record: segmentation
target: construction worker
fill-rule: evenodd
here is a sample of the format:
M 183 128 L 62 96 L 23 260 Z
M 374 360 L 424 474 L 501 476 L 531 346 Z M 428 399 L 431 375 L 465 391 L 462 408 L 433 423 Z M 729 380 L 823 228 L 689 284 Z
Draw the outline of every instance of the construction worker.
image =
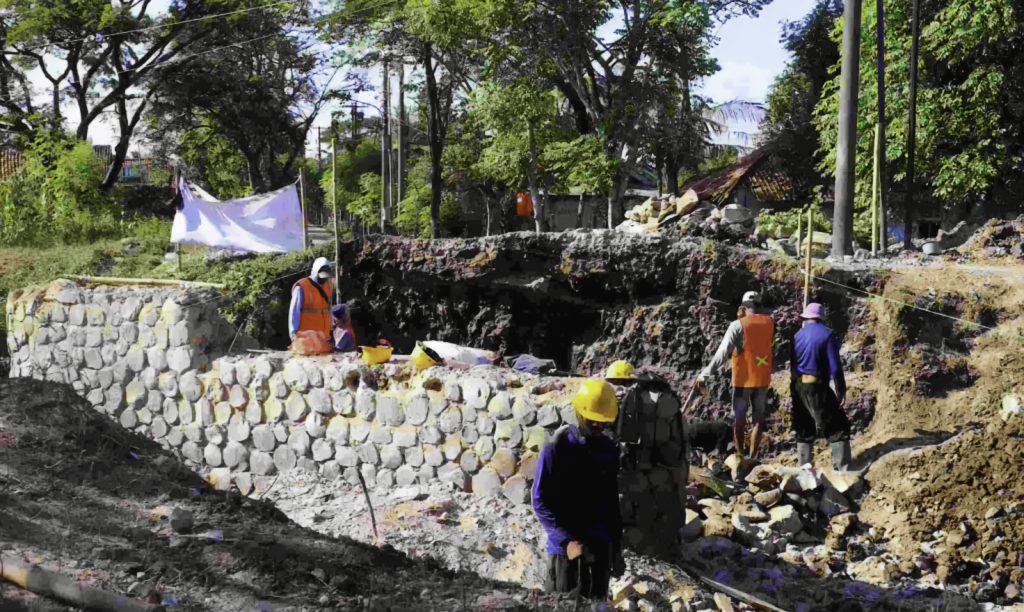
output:
M 350 312 L 346 304 L 342 303 L 334 306 L 331 310 L 333 321 L 333 331 L 332 344 L 335 351 L 340 352 L 350 352 L 358 350 L 356 336 L 352 325 Z
M 834 470 L 848 470 L 851 457 L 850 440 L 850 423 L 843 409 L 846 395 L 846 386 L 839 354 L 839 341 L 831 330 L 822 322 L 826 312 L 821 304 L 809 303 L 801 314 L 804 324 L 795 337 L 792 345 L 791 364 L 792 380 L 791 387 L 793 403 L 792 414 L 792 426 L 796 435 L 798 464 L 803 465 L 812 462 L 811 454 L 814 441 L 818 436 L 825 437 L 830 442 Z M 829 385 L 830 379 L 835 385 L 834 391 Z
M 614 390 L 607 381 L 588 378 L 572 400 L 579 425 L 562 426 L 542 450 L 538 462 L 532 492 L 533 508 L 539 521 L 546 531 L 548 560 L 546 589 L 550 592 L 575 592 L 584 597 L 602 599 L 607 598 L 610 576 L 621 574 L 624 569 L 621 553 L 622 524 L 620 515 L 617 483 L 618 455 L 615 443 L 603 431 L 617 419 L 618 407 Z
M 743 296 L 737 319 L 730 324 L 723 339 L 709 365 L 699 375 L 697 381 L 701 385 L 723 366 L 727 358 L 731 357 L 733 391 L 732 402 L 734 413 L 733 437 L 736 454 L 743 455 L 746 432 L 746 414 L 749 407 L 753 427 L 749 458 L 757 457 L 765 427 L 767 392 L 770 386 L 773 364 L 774 322 L 770 315 L 760 310 L 761 295 L 754 291 L 747 291 Z
M 332 336 L 331 297 L 334 290 L 334 272 L 332 264 L 324 257 L 318 257 L 313 263 L 310 276 L 301 279 L 293 285 L 289 314 L 289 337 L 293 340 L 298 332 L 308 330 L 321 332 L 328 343 Z

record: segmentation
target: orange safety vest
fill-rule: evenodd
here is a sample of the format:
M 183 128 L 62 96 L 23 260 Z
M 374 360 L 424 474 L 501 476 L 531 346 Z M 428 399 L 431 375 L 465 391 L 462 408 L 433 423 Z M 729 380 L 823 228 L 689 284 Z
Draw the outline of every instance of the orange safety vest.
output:
M 771 317 L 765 314 L 752 314 L 740 318 L 743 329 L 743 352 L 734 351 L 731 360 L 733 386 L 737 388 L 765 388 L 771 385 L 774 329 L 774 323 Z
M 301 288 L 302 294 L 302 305 L 298 331 L 321 331 L 326 339 L 332 338 L 332 320 L 329 299 L 333 291 L 333 283 L 329 278 L 318 288 L 309 277 L 304 277 L 292 286 Z

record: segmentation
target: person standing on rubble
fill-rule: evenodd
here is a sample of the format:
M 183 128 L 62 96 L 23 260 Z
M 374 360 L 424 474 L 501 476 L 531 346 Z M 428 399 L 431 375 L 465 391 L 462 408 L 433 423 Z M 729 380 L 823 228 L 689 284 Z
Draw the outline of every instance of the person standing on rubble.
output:
M 793 402 L 792 413 L 792 427 L 796 435 L 798 464 L 803 465 L 812 462 L 812 450 L 815 439 L 820 436 L 828 439 L 831 447 L 833 469 L 847 471 L 851 457 L 850 438 L 850 424 L 844 410 L 846 394 L 846 385 L 839 353 L 839 341 L 833 332 L 822 322 L 825 315 L 824 307 L 817 303 L 808 303 L 801 315 L 805 323 L 792 342 L 791 367 L 792 378 L 791 389 Z M 834 392 L 829 383 L 830 379 L 834 385 Z
M 618 452 L 614 441 L 603 432 L 617 419 L 618 406 L 614 390 L 606 380 L 588 379 L 572 399 L 579 425 L 562 426 L 542 450 L 538 461 L 532 492 L 532 501 L 535 514 L 546 532 L 548 558 L 546 588 L 548 592 L 575 592 L 591 599 L 607 599 L 610 577 L 621 575 L 624 569 L 621 551 L 622 524 L 618 496 Z
M 767 407 L 767 391 L 770 386 L 773 367 L 773 348 L 775 329 L 773 318 L 760 309 L 761 296 L 755 291 L 747 291 L 742 298 L 737 320 L 732 322 L 709 365 L 702 370 L 697 379 L 698 384 L 703 384 L 723 366 L 727 358 L 731 358 L 733 391 L 732 404 L 734 412 L 733 438 L 736 453 L 742 456 L 746 439 L 746 415 L 749 408 L 752 424 L 752 432 L 749 458 L 755 458 L 759 450 L 765 426 Z
M 289 314 L 289 338 L 294 339 L 299 331 L 317 331 L 323 334 L 325 341 L 329 342 L 332 337 L 331 295 L 334 291 L 334 271 L 333 266 L 326 257 L 317 257 L 313 263 L 310 275 L 301 279 L 293 285 Z

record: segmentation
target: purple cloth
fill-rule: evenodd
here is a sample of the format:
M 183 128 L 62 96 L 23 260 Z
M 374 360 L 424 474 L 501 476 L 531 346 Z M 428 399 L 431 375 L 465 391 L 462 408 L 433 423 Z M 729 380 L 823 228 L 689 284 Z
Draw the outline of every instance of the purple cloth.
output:
M 547 553 L 552 554 L 565 554 L 567 542 L 576 540 L 590 546 L 618 544 L 622 531 L 617 487 L 618 450 L 614 442 L 605 436 L 585 438 L 576 426 L 570 426 L 542 449 L 538 462 L 532 492 L 534 512 L 547 534 Z
M 808 303 L 802 313 L 800 318 L 809 319 L 824 319 L 825 315 L 824 307 L 818 303 Z
M 791 363 L 792 373 L 814 375 L 822 378 L 826 377 L 835 380 L 843 379 L 842 367 L 839 354 L 839 342 L 830 329 L 822 323 L 815 321 L 810 321 L 804 325 L 794 338 Z

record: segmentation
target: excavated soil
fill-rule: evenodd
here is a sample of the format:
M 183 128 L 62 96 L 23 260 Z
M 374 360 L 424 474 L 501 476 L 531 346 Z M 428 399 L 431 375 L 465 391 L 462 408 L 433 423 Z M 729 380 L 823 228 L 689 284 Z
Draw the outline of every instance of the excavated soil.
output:
M 328 537 L 296 525 L 269 503 L 215 491 L 154 443 L 127 431 L 93 410 L 68 387 L 24 379 L 0 381 L 0 553 L 16 556 L 91 586 L 184 610 L 351 610 L 554 609 L 559 603 L 516 586 L 484 579 L 469 571 L 450 571 L 431 559 L 414 560 L 390 547 L 378 548 L 343 537 Z M 0 581 L 0 610 L 57 610 L 70 609 L 31 595 Z M 193 514 L 195 526 L 186 534 L 176 534 L 170 527 L 167 516 L 175 507 Z

